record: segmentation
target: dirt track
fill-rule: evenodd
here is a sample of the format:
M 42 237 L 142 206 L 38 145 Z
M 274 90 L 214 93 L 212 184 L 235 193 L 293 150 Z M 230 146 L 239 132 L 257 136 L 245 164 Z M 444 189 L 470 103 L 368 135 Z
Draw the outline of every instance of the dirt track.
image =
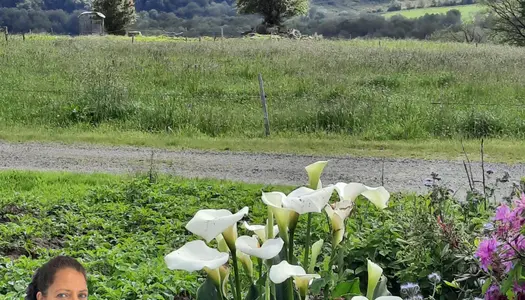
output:
M 176 151 L 131 147 L 111 147 L 88 145 L 67 145 L 52 143 L 26 143 L 20 144 L 0 142 L 0 168 L 5 169 L 34 170 L 55 170 L 79 172 L 125 173 L 149 170 L 152 151 L 154 151 L 155 166 L 158 171 L 190 178 L 216 178 L 255 183 L 300 185 L 306 183 L 305 166 L 318 160 L 331 160 L 323 176 L 323 181 L 328 183 L 356 181 L 372 186 L 381 185 L 382 160 L 377 158 L 329 157 L 300 156 L 296 155 L 238 153 L 226 152 Z M 451 188 L 463 194 L 468 185 L 462 162 L 416 160 L 412 159 L 384 159 L 384 179 L 385 187 L 392 191 L 422 192 L 426 190 L 423 182 L 434 172 L 438 173 Z M 496 164 L 486 164 L 486 169 L 492 169 L 498 177 L 505 171 L 510 173 L 512 181 L 517 181 L 525 175 L 525 164 L 514 165 Z M 477 179 L 481 178 L 480 164 L 474 163 L 472 168 Z

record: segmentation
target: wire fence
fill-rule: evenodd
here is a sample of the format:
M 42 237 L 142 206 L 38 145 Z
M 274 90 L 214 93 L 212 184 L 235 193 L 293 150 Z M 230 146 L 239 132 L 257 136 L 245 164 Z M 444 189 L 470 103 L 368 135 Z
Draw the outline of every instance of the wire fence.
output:
M 10 88 L 0 86 L 0 94 L 13 93 L 42 94 L 71 95 L 77 95 L 83 92 L 91 92 L 87 89 L 77 90 L 64 90 L 42 89 Z M 446 102 L 431 101 L 433 102 L 426 102 L 431 105 L 452 106 L 465 106 L 472 107 L 476 106 L 483 107 L 513 107 L 525 109 L 525 103 L 518 103 L 520 102 L 511 103 L 507 102 L 503 103 L 489 103 L 467 102 Z M 187 94 L 180 91 L 155 91 L 119 90 L 120 93 L 130 96 L 187 96 Z M 295 96 L 293 91 L 286 93 L 272 93 L 265 92 L 265 98 L 270 99 L 289 98 Z M 253 92 L 241 93 L 236 93 L 232 95 L 241 98 L 245 98 L 260 99 L 259 91 L 255 90 Z M 306 95 L 315 97 L 320 95 L 314 92 Z M 392 101 L 387 100 L 384 101 L 386 105 Z

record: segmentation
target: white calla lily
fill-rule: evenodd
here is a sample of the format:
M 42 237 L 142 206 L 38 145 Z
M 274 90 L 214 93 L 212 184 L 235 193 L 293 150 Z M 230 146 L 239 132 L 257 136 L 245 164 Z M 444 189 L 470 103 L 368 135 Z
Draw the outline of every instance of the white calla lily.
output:
M 250 278 L 253 277 L 253 263 L 249 255 L 248 255 L 237 249 L 236 254 L 237 254 L 237 258 L 242 264 L 246 272 L 249 276 Z
M 267 227 L 263 225 L 250 225 L 246 222 L 244 222 L 243 225 L 244 228 L 255 233 L 260 239 L 263 243 L 268 239 L 275 238 L 279 232 L 279 228 L 276 224 L 273 228 L 273 236 L 271 237 L 267 237 Z
M 345 230 L 345 220 L 350 214 L 352 210 L 353 206 L 353 202 L 344 200 L 346 201 L 340 201 L 335 203 L 334 207 L 328 205 L 324 208 L 331 222 L 332 235 L 333 239 L 333 246 L 336 246 L 340 244 L 344 238 Z
M 322 188 L 322 184 L 320 178 L 322 173 L 328 162 L 329 161 L 318 161 L 305 167 L 305 169 L 308 175 L 309 179 L 309 186 L 314 189 L 318 189 Z
M 290 227 L 295 228 L 299 215 L 291 209 L 285 208 L 283 206 L 283 201 L 286 197 L 285 193 L 277 192 L 267 192 L 269 193 L 262 192 L 262 199 L 263 203 L 267 205 L 272 212 L 276 220 L 279 230 L 281 236 L 285 242 L 288 242 L 288 228 Z
M 236 223 L 244 217 L 249 211 L 249 207 L 245 207 L 235 214 L 233 214 L 229 211 L 224 209 L 217 210 L 213 209 L 206 209 L 198 211 L 192 219 L 186 224 L 186 229 L 195 234 L 202 237 L 208 242 L 216 238 L 219 234 L 224 233 L 224 237 L 227 243 L 236 243 L 230 240 L 236 238 L 230 236 L 233 232 L 233 226 L 236 230 Z
M 236 244 L 236 248 L 240 251 L 244 253 L 258 258 L 267 260 L 273 258 L 278 255 L 281 251 L 284 245 L 284 241 L 280 238 L 267 240 L 261 247 L 256 237 L 242 236 L 237 239 Z
M 369 260 L 367 260 L 368 281 L 367 294 L 367 298 L 372 299 L 373 296 L 378 283 L 383 273 L 383 269 L 378 265 Z
M 312 245 L 312 255 L 308 269 L 308 272 L 314 272 L 315 267 L 317 260 L 318 257 L 321 252 L 324 242 L 323 238 Z
M 289 278 L 293 278 L 296 286 L 298 288 L 301 299 L 306 299 L 306 295 L 309 286 L 313 279 L 320 278 L 319 274 L 306 274 L 306 272 L 301 266 L 291 265 L 286 261 L 282 261 L 280 264 L 274 265 L 270 268 L 269 277 L 272 282 L 276 284 L 282 283 Z
M 383 209 L 387 207 L 387 204 L 390 197 L 390 193 L 383 187 L 369 187 L 360 183 L 336 183 L 335 188 L 338 193 L 340 197 L 341 201 L 354 201 L 360 195 L 364 196 L 378 208 Z
M 316 190 L 304 187 L 301 187 L 291 192 L 287 197 L 282 200 L 283 207 L 288 208 L 293 210 L 299 214 L 314 213 L 318 213 L 322 212 L 322 210 L 328 203 L 335 188 L 333 185 L 329 187 Z
M 177 250 L 176 250 L 165 256 L 164 260 L 170 270 L 184 270 L 189 272 L 201 270 L 205 268 L 212 269 L 217 269 L 228 261 L 229 257 L 228 254 L 209 247 L 202 240 L 198 240 L 189 242 Z

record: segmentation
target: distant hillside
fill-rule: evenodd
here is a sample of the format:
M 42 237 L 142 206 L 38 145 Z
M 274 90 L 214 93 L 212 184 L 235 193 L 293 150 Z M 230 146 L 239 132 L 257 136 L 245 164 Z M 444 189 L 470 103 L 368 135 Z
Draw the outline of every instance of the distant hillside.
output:
M 462 18 L 465 22 L 473 21 L 472 20 L 476 14 L 482 12 L 487 9 L 485 6 L 478 4 L 473 4 L 471 5 L 448 6 L 446 7 L 432 7 L 413 9 L 408 10 L 406 9 L 399 11 L 389 12 L 382 15 L 388 18 L 397 15 L 401 15 L 407 18 L 417 18 L 423 16 L 427 14 L 444 14 L 453 9 L 460 10 Z

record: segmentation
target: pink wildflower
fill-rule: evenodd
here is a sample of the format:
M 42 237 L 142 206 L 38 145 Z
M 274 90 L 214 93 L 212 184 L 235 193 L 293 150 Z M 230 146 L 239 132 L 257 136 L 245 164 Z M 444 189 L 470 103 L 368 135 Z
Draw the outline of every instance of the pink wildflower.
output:
M 488 271 L 488 267 L 492 264 L 493 258 L 494 255 L 497 249 L 498 243 L 495 238 L 490 238 L 492 239 L 486 239 L 481 242 L 476 253 L 476 258 L 477 256 L 480 260 L 482 268 L 484 271 Z

